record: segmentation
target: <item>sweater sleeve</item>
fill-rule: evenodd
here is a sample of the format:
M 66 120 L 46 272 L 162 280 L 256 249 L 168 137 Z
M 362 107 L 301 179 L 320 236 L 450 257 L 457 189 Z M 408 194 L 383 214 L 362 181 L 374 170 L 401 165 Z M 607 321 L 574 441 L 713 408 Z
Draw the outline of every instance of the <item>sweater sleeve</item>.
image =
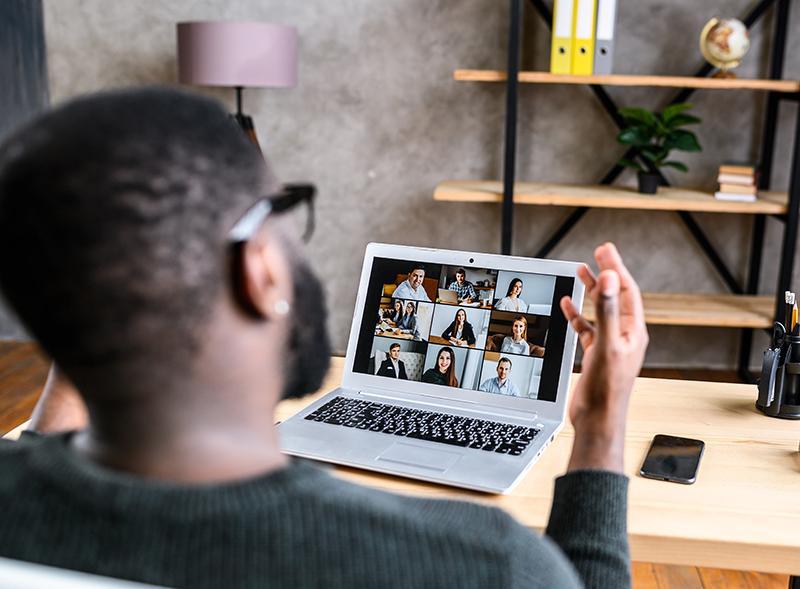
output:
M 631 588 L 631 583 L 629 546 L 627 536 L 627 500 L 628 478 L 622 475 L 606 471 L 581 470 L 569 473 L 556 480 L 553 504 L 546 533 L 563 551 L 575 567 L 587 588 Z

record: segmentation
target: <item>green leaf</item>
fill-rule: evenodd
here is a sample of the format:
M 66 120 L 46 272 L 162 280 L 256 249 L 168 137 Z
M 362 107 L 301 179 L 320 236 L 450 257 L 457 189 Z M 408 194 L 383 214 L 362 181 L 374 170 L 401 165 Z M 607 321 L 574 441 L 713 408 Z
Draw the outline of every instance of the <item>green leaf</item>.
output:
M 666 157 L 667 153 L 663 151 L 664 150 L 659 148 L 659 150 L 654 152 L 648 151 L 642 151 L 642 156 L 646 159 L 650 161 L 655 163 L 659 163 Z
M 625 158 L 621 158 L 618 163 L 623 166 L 633 168 L 639 171 L 644 171 L 644 168 L 638 163 L 632 160 Z
M 648 153 L 653 155 L 657 157 L 666 155 L 666 151 L 663 146 L 655 144 L 649 144 L 638 147 L 639 151 Z
M 619 109 L 619 113 L 628 124 L 642 126 L 653 129 L 658 126 L 658 121 L 655 114 L 643 108 L 637 107 L 628 107 Z
M 672 129 L 685 125 L 701 123 L 701 119 L 692 115 L 683 114 L 679 114 L 674 117 L 669 121 L 668 126 Z
M 671 167 L 683 172 L 688 172 L 688 167 L 684 163 L 676 161 L 668 161 L 661 164 L 662 166 L 667 167 Z
M 633 126 L 625 129 L 620 132 L 617 137 L 618 142 L 627 145 L 641 146 L 650 144 L 652 138 L 652 134 L 647 129 L 640 126 Z
M 700 152 L 702 149 L 694 133 L 680 129 L 672 132 L 664 143 L 663 147 L 668 151 L 674 149 L 690 152 Z
M 660 117 L 663 122 L 667 124 L 676 116 L 692 108 L 692 105 L 688 103 L 677 103 L 668 106 L 661 111 Z

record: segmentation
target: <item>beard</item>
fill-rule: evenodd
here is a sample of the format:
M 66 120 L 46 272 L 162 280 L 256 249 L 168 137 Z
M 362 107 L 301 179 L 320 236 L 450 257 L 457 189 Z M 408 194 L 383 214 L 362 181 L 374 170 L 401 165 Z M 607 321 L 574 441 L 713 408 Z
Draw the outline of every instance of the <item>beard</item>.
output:
M 294 298 L 290 321 L 289 343 L 285 377 L 285 386 L 282 396 L 285 399 L 302 397 L 318 390 L 321 386 L 329 368 L 331 351 L 330 341 L 326 325 L 327 312 L 322 285 L 305 260 L 296 260 L 293 266 Z

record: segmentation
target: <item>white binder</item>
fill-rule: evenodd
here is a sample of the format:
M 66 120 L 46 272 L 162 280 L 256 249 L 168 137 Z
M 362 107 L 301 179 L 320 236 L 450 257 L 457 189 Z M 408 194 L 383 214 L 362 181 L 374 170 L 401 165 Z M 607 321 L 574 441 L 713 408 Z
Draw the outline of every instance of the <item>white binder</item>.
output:
M 601 75 L 611 74 L 613 69 L 614 32 L 616 17 L 617 0 L 598 0 L 594 66 L 594 75 Z

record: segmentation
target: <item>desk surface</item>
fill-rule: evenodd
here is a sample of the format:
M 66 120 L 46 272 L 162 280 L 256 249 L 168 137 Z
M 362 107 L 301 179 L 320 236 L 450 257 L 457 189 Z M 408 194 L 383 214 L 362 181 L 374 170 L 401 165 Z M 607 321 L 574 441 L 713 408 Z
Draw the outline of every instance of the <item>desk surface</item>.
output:
M 629 533 L 633 560 L 800 575 L 800 421 L 788 421 L 765 417 L 755 410 L 756 386 L 718 383 L 639 378 L 631 401 L 626 440 L 625 471 L 630 478 Z M 463 497 L 503 508 L 531 529 L 541 530 L 546 524 L 552 498 L 553 479 L 565 472 L 574 434 L 569 424 L 511 495 L 493 496 L 346 468 L 335 469 L 348 480 L 390 491 L 434 497 Z M 699 438 L 707 443 L 695 485 L 683 485 L 645 479 L 637 474 L 652 438 L 657 433 Z M 281 402 L 276 418 L 284 420 L 315 398 Z M 340 384 L 344 359 L 335 358 L 323 390 L 331 390 Z

